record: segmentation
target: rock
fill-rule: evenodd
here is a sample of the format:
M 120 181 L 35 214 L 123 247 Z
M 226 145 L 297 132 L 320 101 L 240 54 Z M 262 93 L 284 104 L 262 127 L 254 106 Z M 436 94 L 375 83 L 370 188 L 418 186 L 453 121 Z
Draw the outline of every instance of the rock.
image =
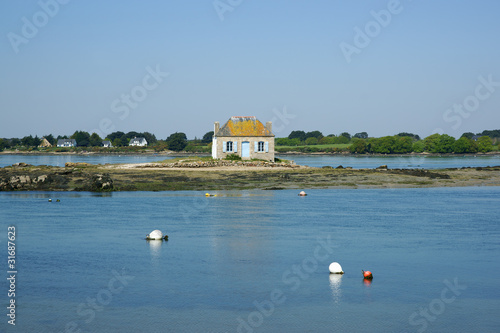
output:
M 337 168 L 336 166 L 336 169 L 343 169 L 345 168 L 341 165 L 340 164 Z
M 21 162 L 18 162 L 20 163 L 16 163 L 11 166 L 16 167 L 24 167 L 33 166 L 30 164 L 25 163 Z
M 65 167 L 83 167 L 90 166 L 91 164 L 83 162 L 66 162 L 65 165 Z
M 387 170 L 388 168 L 388 166 L 386 165 L 382 165 L 376 168 L 378 170 Z
M 109 175 L 110 174 L 95 174 L 91 176 L 90 192 L 91 191 L 96 191 L 94 192 L 104 191 L 108 191 L 113 189 L 113 181 Z

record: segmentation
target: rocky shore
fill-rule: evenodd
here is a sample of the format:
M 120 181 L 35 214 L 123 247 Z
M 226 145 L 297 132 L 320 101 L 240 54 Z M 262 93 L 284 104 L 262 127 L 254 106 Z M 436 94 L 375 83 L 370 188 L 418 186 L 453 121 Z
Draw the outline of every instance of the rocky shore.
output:
M 36 166 L 20 163 L 0 169 L 0 191 L 157 191 L 180 190 L 200 190 L 204 191 L 225 190 L 260 189 L 268 190 L 326 188 L 389 188 L 422 187 L 479 186 L 500 186 L 500 166 L 493 167 L 432 170 L 414 169 L 389 169 L 385 166 L 373 169 L 334 168 L 330 167 L 316 168 L 300 166 L 288 163 L 225 161 L 178 161 L 171 163 L 118 164 L 96 165 L 84 163 L 67 163 L 65 167 L 45 166 Z

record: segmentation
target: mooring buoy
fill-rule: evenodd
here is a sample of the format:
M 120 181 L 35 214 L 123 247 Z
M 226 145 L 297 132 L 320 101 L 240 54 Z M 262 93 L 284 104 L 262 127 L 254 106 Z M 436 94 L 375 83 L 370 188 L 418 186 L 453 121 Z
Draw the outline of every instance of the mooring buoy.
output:
M 329 270 L 331 274 L 344 274 L 344 270 L 343 272 L 341 265 L 337 262 L 332 262 L 329 266 Z

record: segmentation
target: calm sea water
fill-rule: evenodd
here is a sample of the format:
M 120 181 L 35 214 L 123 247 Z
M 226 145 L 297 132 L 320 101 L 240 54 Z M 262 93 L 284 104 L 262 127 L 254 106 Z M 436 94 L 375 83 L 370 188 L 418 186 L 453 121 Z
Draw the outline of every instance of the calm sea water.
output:
M 388 165 L 389 168 L 424 168 L 428 169 L 445 168 L 476 167 L 496 166 L 500 165 L 500 154 L 493 156 L 458 156 L 454 157 L 424 156 L 343 156 L 335 155 L 331 156 L 321 155 L 286 155 L 288 156 L 277 155 L 277 157 L 286 159 L 293 160 L 300 165 L 307 165 L 313 167 L 331 166 L 336 167 L 340 165 L 345 167 L 362 168 L 375 168 L 381 165 Z M 153 155 L 0 155 L 0 167 L 9 166 L 15 163 L 22 162 L 34 165 L 43 165 L 64 166 L 66 162 L 84 162 L 94 164 L 119 163 L 146 163 L 159 161 L 172 158 L 172 157 Z
M 297 197 L 297 190 L 218 192 L 218 196 L 206 198 L 202 192 L 129 192 L 105 194 L 46 192 L 0 193 L 0 203 L 4 277 L 7 270 L 7 227 L 16 226 L 17 277 L 16 282 L 16 328 L 7 324 L 8 282 L 2 278 L 0 285 L 3 310 L 0 332 L 9 332 L 227 332 L 499 332 L 500 287 L 497 280 L 500 275 L 500 187 L 495 187 L 457 188 L 358 190 L 308 190 L 308 197 Z M 146 242 L 145 235 L 158 227 L 170 236 L 168 242 Z M 337 260 L 346 272 L 343 276 L 330 276 L 327 266 Z M 374 278 L 371 284 L 362 280 L 361 269 L 373 271 Z

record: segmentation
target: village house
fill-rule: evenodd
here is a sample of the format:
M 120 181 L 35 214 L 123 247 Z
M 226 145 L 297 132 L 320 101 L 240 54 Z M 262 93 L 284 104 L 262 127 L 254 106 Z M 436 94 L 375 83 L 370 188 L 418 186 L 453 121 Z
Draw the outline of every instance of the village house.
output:
M 111 142 L 109 140 L 106 140 L 102 141 L 102 146 L 108 148 L 109 148 L 113 147 Z
M 129 141 L 129 146 L 147 146 L 148 143 L 144 137 L 138 137 L 140 138 L 135 137 Z
M 76 147 L 77 145 L 77 143 L 75 139 L 59 139 L 57 142 L 57 147 Z
M 258 159 L 274 161 L 274 134 L 272 134 L 272 122 L 267 122 L 265 126 L 253 116 L 242 117 L 238 116 L 231 117 L 221 128 L 219 122 L 214 122 L 214 132 L 212 146 L 212 157 L 215 159 L 222 159 L 231 154 L 235 154 L 239 156 L 243 159 Z
M 41 142 L 39 146 L 37 147 L 52 147 L 52 146 L 49 141 L 45 138 L 43 137 Z

